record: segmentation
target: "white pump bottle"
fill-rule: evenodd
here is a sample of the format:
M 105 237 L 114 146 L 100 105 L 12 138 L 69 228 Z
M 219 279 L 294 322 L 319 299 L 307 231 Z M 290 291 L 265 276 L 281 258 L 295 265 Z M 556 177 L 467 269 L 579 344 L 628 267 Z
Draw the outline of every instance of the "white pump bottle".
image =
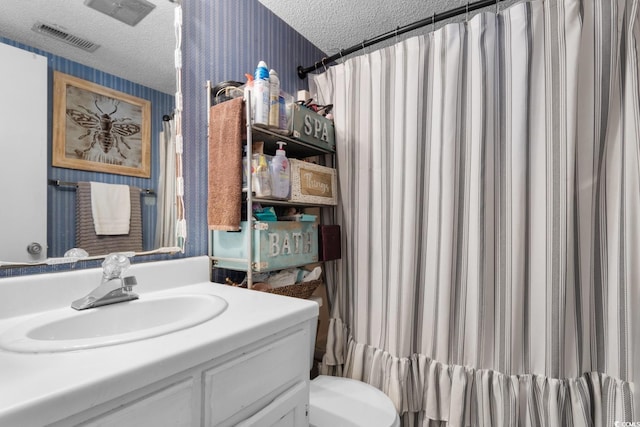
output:
M 273 197 L 281 199 L 288 199 L 290 192 L 290 165 L 285 153 L 285 150 L 281 147 L 287 143 L 280 141 L 277 142 L 279 148 L 276 152 L 276 154 L 271 161 L 271 167 L 272 195 Z

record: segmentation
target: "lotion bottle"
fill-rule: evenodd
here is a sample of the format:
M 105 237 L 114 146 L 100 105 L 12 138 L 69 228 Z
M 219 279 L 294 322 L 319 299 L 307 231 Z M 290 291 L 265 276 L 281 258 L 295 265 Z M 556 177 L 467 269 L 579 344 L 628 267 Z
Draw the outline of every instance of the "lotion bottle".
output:
M 276 143 L 280 146 L 271 162 L 271 172 L 272 196 L 281 199 L 288 199 L 290 191 L 290 166 L 284 149 L 281 147 L 287 143 L 280 141 Z
M 269 72 L 266 64 L 264 61 L 260 61 L 255 71 L 254 78 L 253 87 L 251 95 L 253 98 L 255 103 L 254 112 L 254 124 L 259 125 L 268 126 L 269 122 Z

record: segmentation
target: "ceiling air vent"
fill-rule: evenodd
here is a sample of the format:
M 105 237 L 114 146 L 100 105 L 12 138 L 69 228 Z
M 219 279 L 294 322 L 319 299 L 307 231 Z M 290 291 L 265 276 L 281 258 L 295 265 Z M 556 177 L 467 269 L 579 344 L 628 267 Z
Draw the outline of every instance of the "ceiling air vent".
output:
M 134 26 L 137 24 L 155 8 L 155 5 L 145 0 L 85 0 L 85 5 L 129 25 Z
M 39 33 L 56 39 L 83 50 L 90 52 L 93 52 L 101 46 L 92 42 L 69 33 L 63 29 L 54 25 L 50 25 L 39 22 L 36 22 L 32 28 L 32 30 Z

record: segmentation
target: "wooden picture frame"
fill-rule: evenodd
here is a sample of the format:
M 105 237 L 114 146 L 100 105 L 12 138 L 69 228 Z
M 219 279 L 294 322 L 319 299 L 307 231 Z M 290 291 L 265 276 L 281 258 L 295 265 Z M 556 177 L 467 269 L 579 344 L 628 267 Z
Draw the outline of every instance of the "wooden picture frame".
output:
M 53 105 L 53 138 L 52 165 L 58 167 L 150 178 L 150 123 L 151 105 L 150 101 L 132 96 L 79 78 L 55 71 L 54 76 Z

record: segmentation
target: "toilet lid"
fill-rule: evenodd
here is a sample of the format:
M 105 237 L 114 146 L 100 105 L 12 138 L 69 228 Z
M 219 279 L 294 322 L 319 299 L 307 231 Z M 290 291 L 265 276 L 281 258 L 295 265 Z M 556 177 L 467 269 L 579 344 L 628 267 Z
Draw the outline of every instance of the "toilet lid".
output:
M 309 420 L 311 425 L 319 427 L 348 426 L 386 427 L 399 426 L 399 419 L 394 406 L 389 397 L 371 385 L 355 380 L 321 375 L 311 381 L 310 390 L 310 405 Z

